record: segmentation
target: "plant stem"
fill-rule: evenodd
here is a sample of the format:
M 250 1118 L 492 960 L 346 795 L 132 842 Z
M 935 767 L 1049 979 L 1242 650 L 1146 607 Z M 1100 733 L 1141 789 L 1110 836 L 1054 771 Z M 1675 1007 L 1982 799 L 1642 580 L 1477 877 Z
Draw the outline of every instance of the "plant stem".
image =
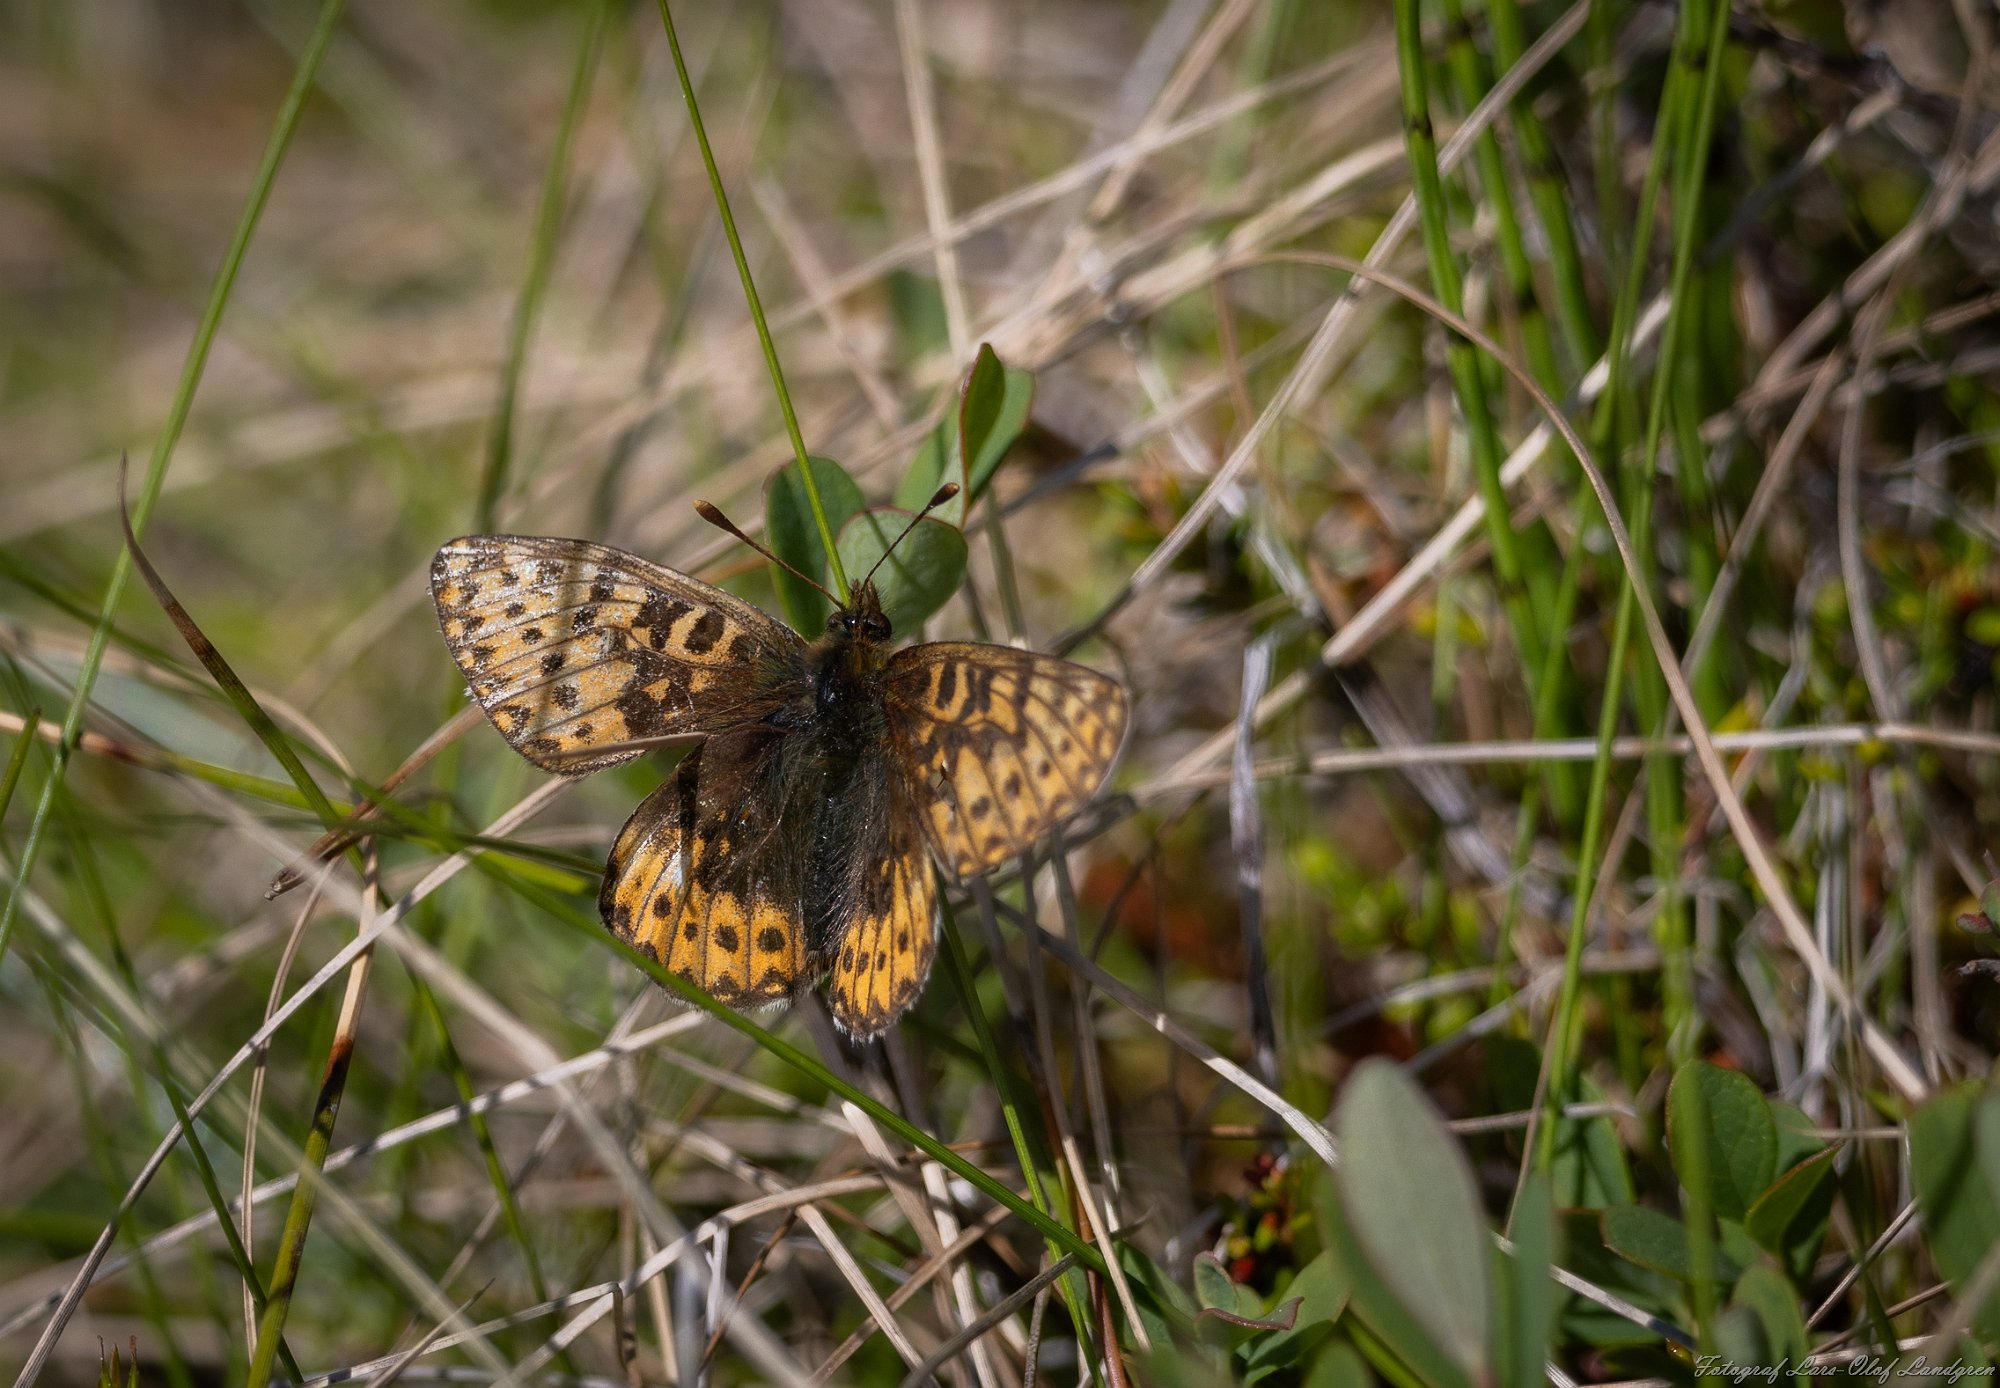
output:
M 803 483 L 842 602 L 846 602 L 851 590 L 822 502 L 795 411 L 760 300 L 758 296 L 701 115 L 671 16 L 668 0 L 659 0 L 659 8 L 679 82 L 725 233 L 737 269 Z

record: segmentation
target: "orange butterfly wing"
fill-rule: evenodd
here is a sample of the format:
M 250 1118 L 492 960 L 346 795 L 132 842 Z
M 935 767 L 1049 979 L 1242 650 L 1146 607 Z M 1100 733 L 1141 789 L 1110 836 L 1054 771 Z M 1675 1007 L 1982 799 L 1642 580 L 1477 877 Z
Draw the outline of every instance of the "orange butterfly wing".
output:
M 989 871 L 1083 807 L 1100 788 L 1115 762 L 1128 725 L 1128 696 L 1117 681 L 1071 661 L 1008 647 L 943 641 L 906 648 L 891 657 L 886 668 L 884 710 L 890 743 L 901 763 L 925 833 L 946 870 L 961 878 Z
M 815 807 L 797 782 L 786 783 L 777 745 L 784 735 L 760 728 L 742 728 L 715 735 L 684 758 L 674 775 L 635 809 L 612 848 L 599 900 L 600 914 L 612 932 L 725 1003 L 741 1007 L 784 1001 L 808 979 L 812 970 L 806 924 L 805 859 L 795 846 Z
M 799 670 L 805 644 L 791 631 L 753 606 L 713 586 L 609 547 L 568 539 L 490 535 L 456 539 L 439 548 L 431 568 L 431 588 L 445 640 L 477 700 L 510 745 L 543 770 L 578 775 L 630 759 L 638 750 L 596 752 L 598 748 L 637 739 L 706 732 L 759 716 L 771 690 Z

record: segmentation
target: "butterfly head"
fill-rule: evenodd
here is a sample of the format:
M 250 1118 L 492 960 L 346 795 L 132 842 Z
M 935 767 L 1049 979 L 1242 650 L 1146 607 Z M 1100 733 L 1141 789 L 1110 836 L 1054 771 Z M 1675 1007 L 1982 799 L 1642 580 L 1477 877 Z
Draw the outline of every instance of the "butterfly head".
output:
M 893 635 L 891 623 L 883 611 L 878 592 L 872 582 L 864 580 L 852 588 L 848 603 L 837 607 L 828 616 L 825 635 L 837 644 L 885 645 Z

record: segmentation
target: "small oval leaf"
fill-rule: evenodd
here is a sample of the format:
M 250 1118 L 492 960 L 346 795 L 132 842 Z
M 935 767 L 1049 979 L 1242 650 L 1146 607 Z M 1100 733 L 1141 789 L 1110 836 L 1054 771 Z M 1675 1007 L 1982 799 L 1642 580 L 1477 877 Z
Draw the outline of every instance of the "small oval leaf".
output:
M 1833 1163 L 1839 1152 L 1829 1148 L 1803 1160 L 1777 1178 L 1750 1206 L 1744 1224 L 1751 1238 L 1768 1251 L 1783 1256 L 1806 1240 L 1816 1240 L 1818 1230 L 1823 1227 L 1831 1208 Z
M 1284 1314 L 1289 1307 L 1295 1311 L 1295 1324 L 1290 1330 L 1260 1337 L 1242 1350 L 1246 1385 L 1269 1373 L 1280 1372 L 1293 1365 L 1309 1343 L 1316 1343 L 1318 1335 L 1341 1314 L 1351 1291 L 1345 1270 L 1329 1249 L 1323 1249 L 1277 1292 L 1280 1304 L 1274 1316 Z
M 1988 1253 L 2000 1242 L 2000 1201 L 1981 1168 L 1986 1154 L 1980 1150 L 1981 1109 L 2000 1109 L 2000 1093 L 1987 1092 L 1978 1082 L 1967 1082 L 1933 1095 L 1908 1119 L 1908 1141 L 1912 1181 L 1933 1261 L 1956 1292 L 1962 1295 Z M 2000 1294 L 1995 1294 L 1979 1309 L 1974 1322 L 1987 1336 L 2000 1336 Z
M 1025 429 L 1032 410 L 1034 382 L 1031 372 L 1003 367 L 990 345 L 982 343 L 965 378 L 959 413 L 962 464 L 967 492 L 974 498 L 983 490 L 1004 456 Z
M 1779 1138 L 1776 1124 L 1763 1094 L 1747 1076 L 1705 1062 L 1691 1061 L 1681 1067 L 1671 1083 L 1667 1104 L 1667 1146 L 1677 1176 L 1719 1216 L 1739 1220 L 1771 1183 L 1776 1171 Z M 1688 1120 L 1695 1113 L 1690 1106 L 1699 1104 L 1705 1138 L 1698 1158 L 1686 1148 Z
M 1631 1204 L 1609 1206 L 1601 1215 L 1604 1246 L 1633 1263 L 1684 1282 L 1694 1279 L 1687 1230 L 1678 1219 L 1648 1207 Z M 1718 1248 L 1714 1273 L 1717 1280 L 1726 1283 L 1734 1279 L 1739 1270 Z
M 773 552 L 805 574 L 825 583 L 829 576 L 829 564 L 799 466 L 795 461 L 773 476 L 766 498 L 766 540 Z M 816 456 L 809 459 L 830 530 L 838 537 L 844 525 L 866 505 L 860 488 L 836 460 Z M 825 597 L 801 580 L 773 565 L 773 576 L 779 599 L 794 628 L 809 636 L 818 636 L 832 607 Z
M 898 544 L 898 538 L 913 518 L 911 513 L 887 507 L 856 514 L 841 532 L 836 544 L 851 581 L 857 582 L 880 562 L 875 578 L 884 611 L 897 635 L 915 636 L 923 621 L 942 607 L 958 589 L 966 573 L 968 550 L 962 533 L 953 527 L 930 517 L 918 522 Z M 884 560 L 891 544 L 897 547 Z
M 1775 1384 L 1788 1378 L 1796 1385 L 1810 1381 L 1805 1376 L 1787 1372 L 1789 1366 L 1804 1366 L 1809 1351 L 1807 1334 L 1799 1304 L 1798 1295 L 1782 1274 L 1765 1264 L 1751 1266 L 1737 1282 L 1732 1301 L 1733 1307 L 1747 1309 L 1760 1324 L 1764 1358 L 1729 1357 L 1733 1363 L 1774 1367 L 1779 1372 L 1765 1381 Z
M 1471 1170 L 1460 1146 L 1421 1092 L 1397 1065 L 1372 1058 L 1358 1066 L 1342 1094 L 1334 1122 L 1344 1160 L 1336 1173 L 1342 1211 L 1367 1262 L 1406 1312 L 1426 1330 L 1450 1359 L 1478 1382 L 1490 1378 L 1487 1363 L 1492 1307 L 1486 1232 Z
M 930 513 L 937 518 L 962 529 L 968 497 L 962 470 L 957 466 L 957 417 L 951 416 L 926 435 L 895 491 L 893 499 L 896 506 L 914 512 L 921 508 L 946 481 L 959 481 L 960 493 Z
M 957 406 L 924 438 L 894 493 L 895 505 L 913 511 L 921 507 L 945 481 L 957 481 L 961 492 L 932 514 L 962 529 L 971 502 L 984 491 L 1006 454 L 1025 430 L 1033 408 L 1034 376 L 1026 370 L 1002 367 L 989 346 L 983 345 L 961 383 Z

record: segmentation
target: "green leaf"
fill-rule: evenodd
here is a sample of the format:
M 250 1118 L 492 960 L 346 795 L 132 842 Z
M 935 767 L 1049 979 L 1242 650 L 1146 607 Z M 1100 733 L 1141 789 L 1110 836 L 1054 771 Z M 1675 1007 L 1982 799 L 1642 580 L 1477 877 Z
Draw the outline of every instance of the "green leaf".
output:
M 1671 1278 L 1635 1263 L 1611 1251 L 1605 1241 L 1601 1210 L 1558 1210 L 1557 1219 L 1564 1268 L 1646 1310 L 1664 1314 L 1673 1312 L 1679 1304 L 1680 1288 Z M 1660 1346 L 1659 1336 L 1575 1294 L 1561 1293 L 1558 1335 L 1603 1349 L 1618 1346 Z
M 1989 1198 L 2000 1207 L 2000 1093 L 1987 1093 L 1975 1109 L 1972 1124 L 1976 1156 L 1985 1182 Z
M 1911 1115 L 1907 1126 L 1911 1173 L 1932 1259 L 1956 1292 L 1961 1294 L 1991 1249 L 2000 1244 L 2000 1199 L 1981 1168 L 1988 1165 L 1978 1131 L 1992 1121 L 1980 1112 L 2000 1104 L 2000 1094 L 1989 1092 L 1977 1082 L 1968 1082 L 1937 1093 Z M 2000 1294 L 1994 1295 L 1979 1309 L 1974 1322 L 1985 1336 L 2000 1336 Z
M 1195 1297 L 1201 1309 L 1220 1309 L 1235 1315 L 1255 1315 L 1261 1313 L 1261 1301 L 1257 1300 L 1253 1291 L 1233 1279 L 1218 1257 L 1212 1251 L 1204 1251 L 1193 1258 L 1193 1274 Z
M 1304 1265 L 1278 1293 L 1279 1300 L 1297 1302 L 1295 1325 L 1291 1329 L 1256 1338 L 1239 1351 L 1245 1361 L 1245 1385 L 1298 1361 L 1344 1308 L 1352 1288 L 1346 1271 L 1330 1250 L 1324 1250 Z
M 1493 1356 L 1504 1388 L 1540 1388 L 1545 1381 L 1544 1362 L 1556 1311 L 1556 1288 L 1549 1275 L 1554 1253 L 1554 1212 L 1546 1176 L 1540 1172 L 1530 1174 L 1517 1201 L 1512 1226 L 1513 1256 L 1496 1254 L 1499 1308 Z
M 1615 1253 L 1640 1266 L 1685 1282 L 1693 1280 L 1688 1232 L 1679 1220 L 1649 1207 L 1623 1203 L 1602 1211 L 1601 1224 L 1605 1245 Z M 1739 1269 L 1718 1248 L 1715 1274 L 1718 1281 L 1726 1283 L 1734 1279 Z
M 935 519 L 920 520 L 898 544 L 897 538 L 911 522 L 911 513 L 880 507 L 854 516 L 840 533 L 836 545 L 853 581 L 857 582 L 880 562 L 891 545 L 897 546 L 874 576 L 884 610 L 896 634 L 914 636 L 924 621 L 948 601 L 964 580 L 968 556 L 966 541 L 959 529 Z
M 780 471 L 771 481 L 766 502 L 766 539 L 773 552 L 800 571 L 823 583 L 829 578 L 829 564 L 799 466 L 795 461 Z M 837 461 L 816 456 L 809 459 L 830 529 L 837 537 L 848 520 L 865 507 L 862 491 Z M 773 566 L 773 579 L 784 611 L 795 629 L 812 638 L 819 635 L 832 608 L 825 597 L 800 579 Z
M 1134 1302 L 1149 1339 L 1156 1345 L 1168 1345 L 1174 1341 L 1174 1323 L 1186 1324 L 1194 1319 L 1197 1308 L 1182 1289 L 1143 1251 L 1130 1243 L 1118 1243 L 1117 1249 L 1120 1262 L 1134 1296 Z
M 1033 407 L 1034 381 L 1031 374 L 1023 370 L 1003 368 L 990 346 L 982 343 L 965 378 L 959 411 L 961 456 L 969 496 L 976 498 L 984 489 L 1006 453 L 1025 429 Z
M 1761 1325 L 1764 1357 L 1733 1362 L 1778 1366 L 1802 1366 L 1808 1353 L 1807 1334 L 1800 1308 L 1798 1293 L 1782 1274 L 1766 1264 L 1748 1268 L 1736 1285 L 1731 1310 L 1747 1309 Z
M 1746 1370 L 1770 1364 L 1773 1352 L 1762 1322 L 1752 1308 L 1732 1304 L 1713 1315 L 1710 1334 L 1719 1365 L 1743 1365 Z
M 1805 1159 L 1827 1149 L 1827 1142 L 1815 1134 L 1816 1123 L 1798 1107 L 1785 1101 L 1767 1098 L 1766 1103 L 1778 1130 L 1778 1147 L 1776 1170 L 1783 1173 L 1796 1166 Z
M 1343 1213 L 1367 1261 L 1398 1302 L 1461 1371 L 1474 1378 L 1486 1378 L 1491 1312 L 1487 1237 L 1472 1172 L 1460 1146 L 1418 1088 L 1399 1067 L 1377 1058 L 1362 1062 L 1348 1082 L 1334 1118 L 1344 1160 L 1335 1175 Z
M 1317 1356 L 1301 1380 L 1301 1388 L 1372 1388 L 1374 1381 L 1359 1353 L 1346 1342 L 1336 1341 L 1327 1345 Z
M 914 512 L 922 507 L 947 480 L 959 482 L 961 493 L 932 514 L 962 529 L 970 503 L 984 491 L 1008 450 L 1025 430 L 1032 409 L 1034 378 L 1029 371 L 1001 367 L 990 347 L 983 345 L 960 386 L 958 405 L 924 440 L 894 492 L 895 505 Z
M 1208 1336 L 1230 1346 L 1239 1345 L 1251 1339 L 1256 1332 L 1287 1332 L 1295 1328 L 1301 1301 L 1298 1297 L 1285 1298 L 1269 1310 L 1255 1290 L 1233 1280 L 1214 1252 L 1202 1252 L 1194 1260 L 1195 1289 L 1202 1308 L 1195 1316 L 1195 1325 Z
M 1270 1331 L 1289 1332 L 1295 1327 L 1299 1305 L 1297 1298 L 1283 1302 L 1270 1312 L 1256 1316 L 1240 1314 L 1218 1307 L 1206 1307 L 1196 1314 L 1197 1325 L 1207 1320 L 1218 1320 L 1236 1329 L 1252 1331 Z
M 1694 1060 L 1683 1065 L 1674 1077 L 1667 1100 L 1667 1143 L 1677 1176 L 1718 1216 L 1741 1220 L 1752 1202 L 1769 1186 L 1776 1172 L 1778 1137 L 1776 1124 L 1760 1090 L 1746 1075 Z M 1699 1164 L 1686 1149 L 1688 1120 L 1698 1104 L 1704 1120 L 1699 1125 L 1705 1136 Z M 1702 1181 L 1705 1188 L 1697 1189 L 1694 1182 Z
M 945 481 L 958 480 L 962 490 L 959 495 L 932 512 L 933 516 L 962 528 L 967 504 L 965 481 L 956 446 L 958 423 L 954 413 L 926 435 L 894 492 L 895 506 L 911 512 L 921 509 Z
M 1833 1179 L 1837 1151 L 1829 1148 L 1803 1160 L 1786 1171 L 1753 1202 L 1745 1218 L 1745 1230 L 1758 1245 L 1783 1259 L 1795 1276 L 1799 1275 L 1801 1256 L 1808 1268 L 1826 1226 L 1837 1187 Z
M 1375 1269 L 1350 1226 L 1345 1197 L 1333 1172 L 1327 1171 L 1317 1185 L 1315 1214 L 1324 1239 L 1351 1283 L 1348 1311 L 1376 1339 L 1382 1348 L 1428 1388 L 1475 1388 L 1475 1379 L 1446 1355 L 1434 1335 L 1406 1310 Z

